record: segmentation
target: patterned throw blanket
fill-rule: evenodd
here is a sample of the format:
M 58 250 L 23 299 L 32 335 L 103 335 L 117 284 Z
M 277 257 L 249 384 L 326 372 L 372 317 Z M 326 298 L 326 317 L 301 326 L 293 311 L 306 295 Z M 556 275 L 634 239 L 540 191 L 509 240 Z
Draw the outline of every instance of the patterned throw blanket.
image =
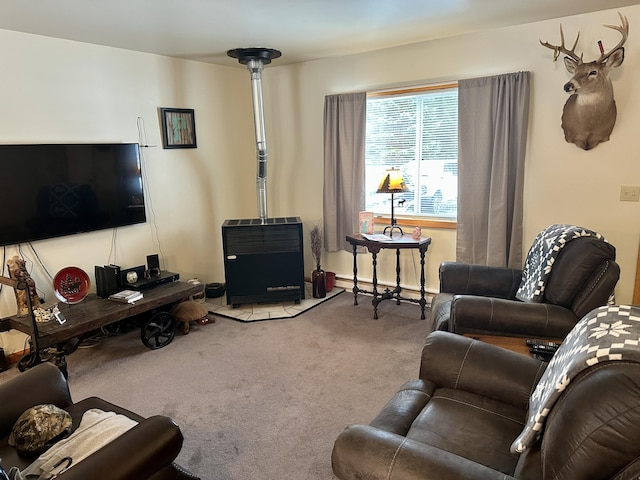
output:
M 620 305 L 600 307 L 590 312 L 576 325 L 556 352 L 539 382 L 530 400 L 528 421 L 520 435 L 516 438 L 511 447 L 511 453 L 522 453 L 539 439 L 546 419 L 560 396 L 567 386 L 577 374 L 601 362 L 622 360 L 640 362 L 640 307 Z
M 608 242 L 601 234 L 581 227 L 564 224 L 553 224 L 538 234 L 527 256 L 523 270 L 522 279 L 515 298 L 523 301 L 538 303 L 542 301 L 547 281 L 556 258 L 560 251 L 570 240 L 582 237 L 595 237 L 605 242 Z

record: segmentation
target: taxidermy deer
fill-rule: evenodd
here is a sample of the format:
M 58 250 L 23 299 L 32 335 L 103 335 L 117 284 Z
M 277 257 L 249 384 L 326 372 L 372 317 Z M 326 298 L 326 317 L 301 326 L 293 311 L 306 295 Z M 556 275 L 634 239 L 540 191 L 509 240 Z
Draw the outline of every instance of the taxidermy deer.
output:
M 575 50 L 580 35 L 579 31 L 573 46 L 570 50 L 565 47 L 562 27 L 560 25 L 561 45 L 554 45 L 540 41 L 543 46 L 554 50 L 554 62 L 560 53 L 565 54 L 564 61 L 566 69 L 574 76 L 564 86 L 564 90 L 571 95 L 565 104 L 562 116 L 562 127 L 564 131 L 566 141 L 572 143 L 585 150 L 592 149 L 601 142 L 608 141 L 616 120 L 617 113 L 612 83 L 608 75 L 612 69 L 622 64 L 624 59 L 624 50 L 623 46 L 627 39 L 629 27 L 627 18 L 620 14 L 621 26 L 603 25 L 619 32 L 622 38 L 616 46 L 605 54 L 602 42 L 598 41 L 601 56 L 596 60 L 589 62 L 583 62 L 581 53 L 579 57 Z

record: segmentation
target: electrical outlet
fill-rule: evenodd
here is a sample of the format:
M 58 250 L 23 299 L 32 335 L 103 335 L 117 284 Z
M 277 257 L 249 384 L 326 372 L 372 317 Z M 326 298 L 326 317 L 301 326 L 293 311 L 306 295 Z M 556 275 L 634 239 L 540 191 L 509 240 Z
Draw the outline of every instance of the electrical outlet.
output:
M 640 202 L 640 186 L 634 186 L 622 185 L 620 191 L 620 201 Z

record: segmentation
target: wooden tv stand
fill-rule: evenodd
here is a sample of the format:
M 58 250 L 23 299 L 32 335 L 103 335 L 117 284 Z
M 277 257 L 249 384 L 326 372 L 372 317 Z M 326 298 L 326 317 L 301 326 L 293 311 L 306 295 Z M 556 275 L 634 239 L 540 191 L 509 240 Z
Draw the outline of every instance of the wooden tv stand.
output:
M 98 329 L 141 314 L 150 313 L 149 318 L 142 327 L 141 334 L 143 342 L 150 348 L 162 348 L 172 340 L 175 332 L 175 320 L 168 312 L 174 304 L 187 299 L 191 296 L 202 292 L 202 285 L 176 281 L 143 291 L 144 297 L 132 304 L 121 303 L 99 297 L 95 294 L 89 294 L 82 302 L 70 305 L 63 303 L 58 304 L 59 309 L 66 319 L 66 323 L 60 324 L 54 320 L 37 324 L 36 332 L 34 332 L 31 316 L 19 317 L 13 316 L 0 319 L 0 331 L 15 329 L 31 336 L 32 350 L 31 355 L 39 355 L 41 349 L 57 347 L 61 354 L 70 353 L 68 346 L 65 350 L 63 346 L 73 340 L 77 344 L 82 337 Z M 145 343 L 145 335 L 150 336 Z M 34 365 L 22 365 L 28 367 Z

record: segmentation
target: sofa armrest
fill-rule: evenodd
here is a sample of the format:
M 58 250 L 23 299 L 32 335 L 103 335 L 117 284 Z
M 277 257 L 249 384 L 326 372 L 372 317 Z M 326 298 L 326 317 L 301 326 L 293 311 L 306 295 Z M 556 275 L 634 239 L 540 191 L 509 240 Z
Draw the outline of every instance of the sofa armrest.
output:
M 420 378 L 426 382 L 433 382 L 439 387 L 458 389 L 488 397 L 527 410 L 529 398 L 546 367 L 545 363 L 521 354 L 466 337 L 447 332 L 437 331 L 428 335 L 422 353 L 420 372 Z
M 405 383 L 387 403 L 378 414 L 370 423 L 370 426 L 403 436 L 407 435 L 415 420 L 433 396 L 436 387 L 434 383 L 418 379 L 414 379 Z
M 179 453 L 183 442 L 183 437 L 178 426 L 168 416 L 151 416 L 58 476 L 59 480 L 123 480 L 148 478 L 155 472 L 172 463 L 175 458 Z
M 519 336 L 531 338 L 563 339 L 573 328 L 579 320 L 571 310 L 561 306 L 542 303 L 532 303 L 466 295 L 455 295 L 451 302 L 449 325 L 449 331 L 461 334 L 481 334 L 513 336 Z
M 335 475 L 342 480 L 353 480 L 365 478 L 371 480 L 385 480 L 392 478 L 407 480 L 449 480 L 465 478 L 476 478 L 486 480 L 505 480 L 514 478 L 505 474 L 446 451 L 408 439 L 400 435 L 384 431 L 368 425 L 353 425 L 346 428 L 337 438 L 332 453 L 332 464 Z
M 440 285 L 440 292 L 446 293 L 476 295 L 509 299 L 514 299 L 521 281 L 522 271 L 518 269 L 469 264 L 458 262 L 442 262 L 439 269 Z
M 15 422 L 22 413 L 29 408 L 41 404 L 53 404 L 63 409 L 71 404 L 71 398 L 67 382 L 62 373 L 57 367 L 50 363 L 42 363 L 1 384 L 0 389 L 0 436 L 6 435 L 12 428 Z

